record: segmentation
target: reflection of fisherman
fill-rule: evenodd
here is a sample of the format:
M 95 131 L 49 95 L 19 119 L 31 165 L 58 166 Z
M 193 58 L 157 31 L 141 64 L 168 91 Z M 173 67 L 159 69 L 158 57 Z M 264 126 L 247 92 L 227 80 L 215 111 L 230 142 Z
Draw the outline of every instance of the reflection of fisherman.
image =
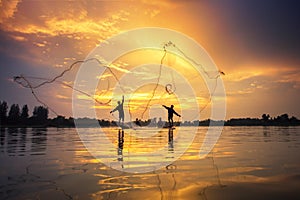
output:
M 109 112 L 111 113 L 117 111 L 119 112 L 119 125 L 120 123 L 121 119 L 123 124 L 124 122 L 124 111 L 123 107 L 124 101 L 124 94 L 122 97 L 122 102 L 118 101 L 118 106 L 117 104 L 116 108 Z
M 172 153 L 174 153 L 174 149 L 173 138 L 173 129 L 169 129 L 168 134 L 168 151 Z
M 118 135 L 118 161 L 123 161 L 123 153 L 124 137 L 124 131 L 119 130 Z M 122 167 L 123 169 L 123 164 Z
M 164 105 L 161 105 L 168 110 L 168 120 L 170 128 L 172 125 L 173 127 L 173 114 L 175 114 L 180 117 L 182 116 L 180 115 L 173 109 L 174 107 L 174 105 L 171 105 L 171 107 L 168 107 Z

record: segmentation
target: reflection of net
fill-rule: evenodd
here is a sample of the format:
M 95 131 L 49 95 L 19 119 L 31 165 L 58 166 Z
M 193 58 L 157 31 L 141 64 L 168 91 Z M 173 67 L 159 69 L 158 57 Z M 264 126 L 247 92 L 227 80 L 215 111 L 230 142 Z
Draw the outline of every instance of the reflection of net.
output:
M 217 188 L 221 188 L 221 189 L 225 187 L 227 187 L 227 185 L 223 184 L 221 181 L 221 179 L 218 165 L 216 163 L 214 158 L 213 151 L 210 152 L 211 156 L 207 158 L 211 158 L 212 162 L 212 165 L 215 170 L 216 173 L 217 183 L 211 185 L 207 185 L 203 188 L 202 189 L 199 193 L 199 194 L 202 198 L 203 199 L 207 200 L 208 199 L 207 196 L 206 191 L 211 188 L 215 187 Z
M 122 93 L 125 94 L 129 92 L 126 88 L 121 85 L 119 78 L 121 76 L 117 76 L 115 69 L 109 65 L 103 65 L 101 61 L 96 58 L 91 58 L 86 60 L 80 60 L 73 63 L 66 69 L 56 76 L 52 78 L 45 78 L 29 76 L 24 76 L 22 75 L 14 77 L 14 81 L 24 87 L 30 89 L 34 97 L 38 102 L 47 107 L 56 115 L 58 115 L 58 113 L 39 97 L 35 90 L 43 86 L 55 83 L 60 84 L 77 92 L 93 100 L 96 104 L 103 105 L 108 105 L 111 103 L 111 99 L 104 101 L 99 101 L 110 89 L 110 82 L 107 78 L 107 87 L 95 97 L 95 95 L 90 94 L 87 92 L 79 89 L 69 84 L 58 80 L 64 77 L 66 73 L 72 71 L 77 64 L 81 64 L 89 62 L 96 62 L 100 66 L 106 68 L 107 71 L 114 79 L 119 85 Z M 144 116 L 153 102 L 154 97 L 159 98 L 158 102 L 161 103 L 162 99 L 169 95 L 174 95 L 176 91 L 176 87 L 174 78 L 173 73 L 170 74 L 172 79 L 170 83 L 164 85 L 164 94 L 157 95 L 158 87 L 159 89 L 162 73 L 162 67 L 164 64 L 166 56 L 169 53 L 167 49 L 169 48 L 173 48 L 179 52 L 186 60 L 194 66 L 198 66 L 201 70 L 207 77 L 205 78 L 216 80 L 208 101 L 200 110 L 201 113 L 211 101 L 211 97 L 214 95 L 217 85 L 217 80 L 220 76 L 225 74 L 221 71 L 218 71 L 213 75 L 208 72 L 202 65 L 194 60 L 188 56 L 178 47 L 170 41 L 163 45 L 163 54 L 160 60 L 159 71 L 158 71 L 156 83 L 154 84 L 153 88 L 149 89 L 150 98 L 147 98 L 146 104 L 143 108 L 139 118 L 144 120 Z M 130 117 L 130 121 L 132 121 L 132 110 L 130 100 L 128 104 L 128 109 Z M 33 80 L 37 80 L 42 82 L 37 84 L 33 84 Z M 195 78 L 199 78 L 198 74 Z

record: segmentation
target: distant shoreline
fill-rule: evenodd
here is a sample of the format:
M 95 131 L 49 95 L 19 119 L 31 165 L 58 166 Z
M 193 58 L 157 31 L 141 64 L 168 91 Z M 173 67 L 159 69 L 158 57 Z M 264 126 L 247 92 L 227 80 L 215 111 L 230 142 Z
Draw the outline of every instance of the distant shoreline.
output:
M 5 123 L 0 123 L 0 128 L 39 128 L 46 128 L 50 127 L 61 128 L 73 128 L 77 127 L 84 128 L 107 127 L 119 127 L 117 122 L 115 121 L 91 119 L 89 118 L 81 118 L 77 119 L 71 118 L 66 118 L 63 116 L 58 116 L 58 117 L 51 119 L 38 120 L 37 118 L 31 117 L 25 120 L 21 121 L 16 121 L 12 120 Z M 225 126 L 300 126 L 300 120 L 294 117 L 289 118 L 287 114 L 285 114 L 272 119 L 266 118 L 259 119 L 257 118 L 235 118 L 228 120 L 224 121 L 220 120 L 212 120 L 208 119 L 204 120 L 184 121 L 178 121 L 174 122 L 174 126 L 182 126 L 186 127 L 193 126 L 191 127 Z M 130 127 L 137 126 L 144 127 L 158 127 L 168 126 L 168 122 L 160 120 L 156 122 L 156 118 L 145 120 L 138 120 L 131 122 L 125 122 L 123 126 Z
M 120 126 L 100 126 L 102 125 L 96 126 L 87 126 L 89 125 L 83 126 L 61 126 L 63 125 L 57 126 L 38 125 L 31 126 L 25 125 L 6 125 L 4 126 L 0 126 L 0 129 L 11 128 L 73 128 L 95 128 L 99 127 L 104 128 L 117 128 Z M 244 124 L 236 125 L 228 125 L 224 124 L 223 126 L 226 127 L 293 127 L 300 126 L 300 124 L 281 125 L 242 125 Z M 223 125 L 217 125 L 211 124 L 213 125 L 200 125 L 197 127 L 207 127 L 214 126 L 216 127 L 221 126 Z M 194 127 L 196 126 L 186 125 L 178 125 L 175 127 Z M 162 127 L 152 126 L 149 127 L 155 128 L 164 128 Z M 150 126 L 140 126 L 143 127 L 148 127 Z
M 114 121 L 107 120 L 101 119 L 91 119 L 86 117 L 82 118 L 75 119 L 71 117 L 67 118 L 59 115 L 53 119 L 48 118 L 48 108 L 41 106 L 35 106 L 31 117 L 29 114 L 28 106 L 24 105 L 21 110 L 18 104 L 12 104 L 9 110 L 8 105 L 5 101 L 0 101 L 0 128 L 20 128 L 24 127 L 35 128 L 41 128 L 54 127 L 58 128 L 93 127 L 118 127 L 118 122 Z M 212 119 L 188 121 L 180 121 L 174 122 L 174 126 L 197 126 L 201 127 L 216 126 L 300 126 L 300 120 L 293 116 L 291 117 L 286 113 L 280 115 L 276 117 L 272 117 L 268 114 L 262 114 L 261 118 L 234 118 L 227 120 L 212 120 Z M 154 117 L 154 118 L 145 120 L 137 119 L 131 122 L 125 122 L 123 125 L 128 128 L 135 124 L 134 126 L 149 127 L 160 127 L 169 126 L 168 122 L 164 121 L 160 118 Z
M 58 117 L 51 119 L 38 120 L 38 119 L 32 117 L 22 121 L 16 121 L 12 120 L 5 123 L 0 123 L 0 128 L 46 128 L 50 127 L 61 128 L 71 128 L 80 127 L 84 128 L 95 127 L 119 127 L 117 122 L 115 121 L 91 119 L 89 118 L 81 118 L 77 119 L 71 118 L 66 118 L 62 116 L 58 116 Z M 203 127 L 214 126 L 300 126 L 300 120 L 294 117 L 290 118 L 285 114 L 272 119 L 245 118 L 240 118 L 232 119 L 224 121 L 220 120 L 212 120 L 208 119 L 204 120 L 184 121 L 185 122 L 180 121 L 174 122 L 174 126 L 182 126 L 186 127 L 193 126 Z M 134 122 L 125 122 L 123 126 L 130 127 L 137 126 L 144 127 L 158 127 L 168 126 L 168 122 L 160 120 L 157 123 L 156 118 L 142 121 L 143 120 L 132 121 Z

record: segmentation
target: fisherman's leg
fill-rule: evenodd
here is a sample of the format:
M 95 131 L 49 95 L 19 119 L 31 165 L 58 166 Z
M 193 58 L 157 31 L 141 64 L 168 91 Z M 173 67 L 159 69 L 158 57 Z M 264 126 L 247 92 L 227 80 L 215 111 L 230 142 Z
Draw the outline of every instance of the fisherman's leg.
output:
M 122 119 L 122 126 L 124 123 L 124 115 L 121 115 L 120 118 L 121 121 Z

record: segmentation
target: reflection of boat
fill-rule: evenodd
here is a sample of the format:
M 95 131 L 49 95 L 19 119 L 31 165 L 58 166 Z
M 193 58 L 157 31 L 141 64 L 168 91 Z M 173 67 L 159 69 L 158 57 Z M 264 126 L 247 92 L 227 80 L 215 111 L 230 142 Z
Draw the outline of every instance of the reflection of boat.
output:
M 130 129 L 131 127 L 127 125 L 119 125 L 119 128 L 124 129 Z
M 169 129 L 173 130 L 176 129 L 173 125 L 173 127 L 166 126 L 162 127 L 155 127 L 141 126 L 134 126 L 132 127 L 131 128 L 131 129 L 136 130 L 152 130 L 156 131 L 163 128 L 164 129 Z
M 131 128 L 134 130 L 147 130 L 145 131 L 151 130 L 155 131 L 158 129 L 155 127 L 151 127 L 143 126 L 139 127 L 141 126 L 135 126 Z

